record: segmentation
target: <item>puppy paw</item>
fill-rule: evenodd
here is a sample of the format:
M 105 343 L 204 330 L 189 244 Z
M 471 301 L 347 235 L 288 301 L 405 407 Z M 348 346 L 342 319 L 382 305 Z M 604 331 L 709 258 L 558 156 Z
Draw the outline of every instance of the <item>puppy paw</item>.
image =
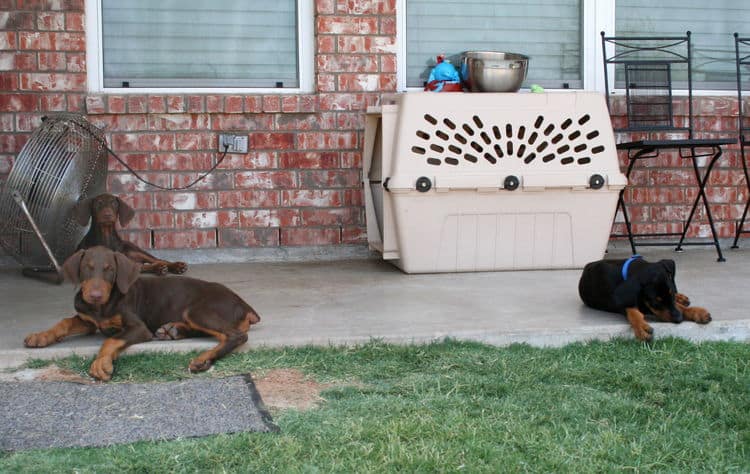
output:
M 157 275 L 162 276 L 166 275 L 169 271 L 169 267 L 167 263 L 165 262 L 157 262 L 153 264 L 153 273 Z
M 653 328 L 648 324 L 644 322 L 643 324 L 633 327 L 635 336 L 639 340 L 645 342 L 651 342 L 653 339 Z
M 686 295 L 679 293 L 678 292 L 675 296 L 675 302 L 682 305 L 686 307 L 690 305 L 690 300 Z
M 44 332 L 34 333 L 27 335 L 24 341 L 25 347 L 34 348 L 39 348 L 46 347 L 58 341 L 56 339 L 53 333 L 46 331 Z
M 197 358 L 191 361 L 189 365 L 189 372 L 201 372 L 210 369 L 213 364 L 213 360 Z
M 183 338 L 180 328 L 176 323 L 166 323 L 158 328 L 154 334 L 154 338 L 160 340 L 175 340 Z
M 177 274 L 182 274 L 186 272 L 188 268 L 188 267 L 187 263 L 183 262 L 173 262 L 168 265 L 168 270 L 170 273 Z
M 95 359 L 90 368 L 89 373 L 92 377 L 98 380 L 103 381 L 107 381 L 111 380 L 112 375 L 113 371 L 113 362 L 111 358 L 107 357 L 100 357 Z
M 711 315 L 706 309 L 698 307 L 690 307 L 683 310 L 683 315 L 684 319 L 689 320 L 695 322 L 699 324 L 706 324 L 713 320 L 712 319 Z

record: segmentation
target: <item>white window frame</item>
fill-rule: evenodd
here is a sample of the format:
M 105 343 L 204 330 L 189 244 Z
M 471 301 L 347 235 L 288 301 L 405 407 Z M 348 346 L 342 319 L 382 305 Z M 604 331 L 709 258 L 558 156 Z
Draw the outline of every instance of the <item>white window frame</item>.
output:
M 101 0 L 85 0 L 86 34 L 86 51 L 88 90 L 92 93 L 119 94 L 178 94 L 183 93 L 206 94 L 291 94 L 310 93 L 314 91 L 314 48 L 315 44 L 314 29 L 314 0 L 298 0 L 297 4 L 299 84 L 298 88 L 205 87 L 198 87 L 128 88 L 120 88 L 104 87 L 102 40 L 101 7 Z
M 582 0 L 582 12 L 583 18 L 581 23 L 582 51 L 582 65 L 581 69 L 583 86 L 583 90 L 605 92 L 601 37 L 600 32 L 605 31 L 609 37 L 615 34 L 615 0 Z M 398 91 L 418 91 L 423 89 L 406 86 L 406 4 L 407 0 L 397 0 L 397 85 Z M 736 90 L 704 90 L 693 88 L 693 96 L 736 96 Z M 674 95 L 687 95 L 687 90 L 673 90 Z M 624 94 L 624 89 L 613 89 L 612 93 L 616 95 Z M 565 91 L 565 89 L 554 89 L 550 91 Z M 614 78 L 613 68 L 609 75 Z M 731 33 L 727 33 L 728 39 Z

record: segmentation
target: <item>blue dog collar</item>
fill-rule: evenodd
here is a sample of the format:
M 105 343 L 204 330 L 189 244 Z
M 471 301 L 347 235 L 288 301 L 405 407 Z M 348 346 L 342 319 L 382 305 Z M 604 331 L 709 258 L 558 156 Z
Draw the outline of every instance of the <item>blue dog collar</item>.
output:
M 636 254 L 627 259 L 624 263 L 622 267 L 622 274 L 623 280 L 627 280 L 628 269 L 630 265 L 634 260 L 642 258 L 641 256 Z

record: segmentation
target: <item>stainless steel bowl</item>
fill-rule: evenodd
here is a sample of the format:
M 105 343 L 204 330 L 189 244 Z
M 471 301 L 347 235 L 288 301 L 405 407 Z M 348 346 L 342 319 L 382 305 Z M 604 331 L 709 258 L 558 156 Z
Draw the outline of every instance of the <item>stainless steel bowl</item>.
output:
M 468 51 L 462 54 L 462 75 L 469 89 L 474 92 L 515 92 L 519 90 L 526 77 L 529 57 L 520 54 L 488 51 Z

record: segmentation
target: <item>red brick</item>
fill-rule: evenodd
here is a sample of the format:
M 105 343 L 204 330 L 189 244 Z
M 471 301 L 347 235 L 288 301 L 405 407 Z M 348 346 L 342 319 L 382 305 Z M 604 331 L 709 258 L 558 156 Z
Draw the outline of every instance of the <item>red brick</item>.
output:
M 170 95 L 166 97 L 167 108 L 167 112 L 172 113 L 184 113 L 186 110 L 185 100 L 183 96 L 177 95 Z
M 10 173 L 14 162 L 14 157 L 11 155 L 0 155 L 0 174 L 6 174 Z
M 206 111 L 210 113 L 220 113 L 224 111 L 223 96 L 209 95 L 211 96 L 206 96 Z
M 266 229 L 219 229 L 219 247 L 228 248 L 238 247 L 242 248 L 253 247 L 274 247 L 279 245 L 279 238 L 277 229 Z
M 173 152 L 171 153 L 155 153 L 151 155 L 151 165 L 153 170 L 171 170 L 175 171 L 194 170 L 207 169 L 211 167 L 212 157 L 206 154 L 188 153 L 181 153 Z
M 175 224 L 177 228 L 217 228 L 236 227 L 239 222 L 238 212 L 234 211 L 204 211 L 200 212 L 180 212 L 175 215 Z
M 41 115 L 37 114 L 16 114 L 16 131 L 27 132 L 31 132 L 37 128 L 42 123 L 41 119 Z
M 263 96 L 263 112 L 281 112 L 281 103 L 280 99 L 278 95 L 274 95 L 270 96 Z
M 181 114 L 174 113 L 170 114 L 153 114 L 149 115 L 149 127 L 152 131 L 177 130 L 203 130 L 207 129 L 209 120 L 208 115 L 204 114 Z
M 148 105 L 148 100 L 146 96 L 128 96 L 127 103 L 128 109 L 128 113 L 146 113 Z
M 38 64 L 39 70 L 45 71 L 46 70 L 52 70 L 65 71 L 67 66 L 67 61 L 65 53 L 50 53 L 40 52 L 38 56 Z
M 321 72 L 355 72 L 360 73 L 373 72 L 377 72 L 378 68 L 378 59 L 375 55 L 353 54 L 332 54 L 328 55 L 318 55 L 316 59 L 317 61 L 317 70 Z
M 150 169 L 150 161 L 147 154 L 139 153 L 123 153 L 118 153 L 119 158 L 125 162 L 130 168 L 138 171 Z M 121 172 L 127 171 L 125 167 L 110 154 L 108 168 L 110 172 L 123 171 Z
M 277 115 L 277 129 L 282 130 L 290 131 L 297 130 L 301 131 L 304 130 L 329 129 L 335 128 L 334 115 L 330 113 L 306 113 L 304 114 L 281 114 Z
M 224 113 L 242 113 L 244 106 L 244 98 L 241 96 L 229 96 L 225 98 L 225 104 Z
M 116 194 L 123 193 L 129 193 L 146 191 L 152 189 L 149 185 L 143 182 L 135 176 L 129 173 L 109 173 L 107 181 L 109 191 Z M 150 183 L 165 187 L 169 186 L 169 176 L 162 173 L 142 173 L 141 177 Z
M 277 168 L 277 164 L 276 153 L 265 151 L 251 151 L 247 154 L 243 155 L 231 154 L 227 154 L 224 159 L 218 167 L 218 169 L 262 169 Z
M 336 37 L 332 36 L 319 36 L 316 38 L 317 42 L 317 53 L 320 54 L 332 53 L 336 52 Z
M 174 134 L 150 134 L 141 134 L 138 138 L 138 150 L 145 151 L 160 151 L 175 150 L 175 138 Z
M 212 130 L 224 131 L 235 130 L 247 131 L 252 130 L 256 131 L 261 130 L 272 130 L 274 125 L 273 115 L 269 114 L 214 114 L 211 116 Z
M 302 209 L 300 212 L 303 226 L 323 226 L 346 225 L 362 224 L 361 219 L 361 208 L 336 208 L 334 209 Z
M 35 18 L 33 12 L 11 11 L 14 8 L 3 8 L 3 4 L 0 4 L 0 29 L 5 30 L 31 30 L 35 29 Z
M 0 73 L 0 90 L 5 91 L 11 91 L 18 90 L 19 85 L 18 74 L 16 73 Z
M 155 194 L 155 209 L 162 209 L 187 210 L 210 209 L 217 209 L 217 197 L 216 193 L 210 192 L 195 192 L 185 191 L 183 192 L 160 192 Z
M 380 17 L 380 23 L 379 34 L 383 35 L 394 36 L 397 34 L 397 22 L 395 17 Z
M 338 166 L 339 157 L 337 152 L 285 152 L 279 154 L 279 167 L 285 169 L 317 169 L 334 168 Z
M 324 170 L 322 171 L 304 171 L 300 173 L 300 187 L 309 189 L 320 188 L 355 187 L 361 185 L 360 170 Z
M 86 59 L 85 54 L 67 53 L 67 59 L 66 70 L 69 72 L 86 72 Z
M 193 131 L 186 133 L 175 133 L 175 145 L 177 150 L 215 150 L 218 145 L 218 139 L 214 133 L 202 133 Z
M 206 175 L 207 169 L 195 172 L 187 173 L 181 173 L 173 175 L 173 180 L 172 187 L 179 189 L 188 189 L 192 191 L 207 191 L 230 190 L 234 188 L 234 174 L 230 172 L 224 172 L 215 170 Z M 202 175 L 202 179 L 198 180 Z
M 148 96 L 148 113 L 166 113 L 166 104 L 164 96 Z
M 262 96 L 246 96 L 244 99 L 244 111 L 248 113 L 259 113 L 263 111 L 263 100 Z
M 126 98 L 122 96 L 113 96 L 111 95 L 107 97 L 107 108 L 110 113 L 124 114 L 127 110 L 126 106 L 127 102 Z
M 175 226 L 175 218 L 173 212 L 136 212 L 134 219 L 129 223 L 128 227 L 134 229 L 173 229 Z
M 239 212 L 240 226 L 243 227 L 287 227 L 298 226 L 300 223 L 300 218 L 299 209 L 283 208 L 281 209 L 265 209 L 243 210 Z
M 317 74 L 316 79 L 316 87 L 318 91 L 323 92 L 331 92 L 336 91 L 336 75 L 332 74 Z
M 378 20 L 374 17 L 361 17 L 361 18 L 345 16 L 322 16 L 317 18 L 317 30 L 319 34 L 352 34 L 369 35 L 378 33 Z
M 349 91 L 356 92 L 363 91 L 367 92 L 380 91 L 395 91 L 397 83 L 395 74 L 340 74 L 338 77 L 338 90 L 343 91 Z
M 264 149 L 285 150 L 292 149 L 295 145 L 295 137 L 293 133 L 263 133 L 250 133 L 250 146 L 254 149 Z
M 68 112 L 83 112 L 85 107 L 85 95 L 81 93 L 78 94 L 68 93 L 66 94 L 67 108 Z
M 232 208 L 269 208 L 278 207 L 280 203 L 280 192 L 275 190 L 254 190 L 252 191 L 222 191 L 218 192 L 219 208 L 223 209 Z
M 338 207 L 342 205 L 342 195 L 340 191 L 336 190 L 284 190 L 281 196 L 281 205 L 284 207 Z M 271 207 L 269 206 L 261 206 L 264 207 Z
M 65 15 L 65 29 L 68 31 L 84 31 L 85 25 L 85 18 L 83 13 L 79 13 L 67 12 Z
M 205 100 L 204 96 L 192 95 L 188 97 L 188 101 L 187 112 L 192 113 L 201 113 L 205 112 Z
M 320 15 L 330 15 L 335 13 L 336 0 L 315 0 L 316 13 Z
M 119 233 L 122 238 L 127 240 L 133 243 L 143 249 L 151 249 L 151 232 L 147 231 L 143 231 L 127 230 L 121 229 Z
M 357 132 L 305 132 L 297 134 L 296 148 L 301 150 L 318 149 L 335 149 L 337 150 L 354 148 L 358 146 L 357 137 Z
M 101 114 L 106 112 L 104 100 L 104 97 L 100 95 L 90 95 L 86 97 L 86 109 L 88 113 L 93 114 Z
M 281 98 L 281 111 L 285 113 L 294 113 L 299 111 L 299 100 L 298 96 L 294 95 L 286 95 Z
M 216 232 L 213 230 L 188 230 L 184 231 L 154 231 L 154 248 L 158 249 L 165 248 L 209 248 L 216 247 Z
M 7 31 L 4 32 L 0 32 L 0 50 L 13 50 L 17 49 L 18 45 L 17 37 L 15 32 Z
M 341 234 L 342 244 L 362 244 L 367 242 L 367 232 L 366 228 L 362 227 L 344 227 Z
M 51 30 L 58 31 L 65 29 L 65 14 L 60 12 L 39 12 L 37 15 L 37 29 L 41 31 L 47 31 Z
M 39 96 L 35 94 L 0 94 L 0 112 L 34 111 L 39 110 Z
M 340 229 L 336 228 L 332 229 L 326 228 L 281 228 L 281 245 L 298 246 L 307 246 L 324 245 L 339 244 L 341 241 L 340 236 Z
M 285 171 L 246 171 L 235 173 L 235 187 L 238 189 L 271 189 L 296 188 L 297 184 L 296 173 Z

